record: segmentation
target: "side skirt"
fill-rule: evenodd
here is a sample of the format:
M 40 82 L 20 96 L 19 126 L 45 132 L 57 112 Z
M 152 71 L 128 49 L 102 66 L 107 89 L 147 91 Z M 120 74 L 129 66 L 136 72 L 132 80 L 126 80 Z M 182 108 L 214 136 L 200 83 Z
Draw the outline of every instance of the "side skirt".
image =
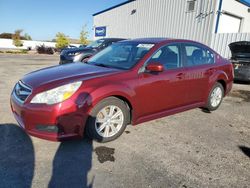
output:
M 193 104 L 180 107 L 175 108 L 173 109 L 167 110 L 153 114 L 147 115 L 139 118 L 132 123 L 132 125 L 135 125 L 152 120 L 160 118 L 171 115 L 181 112 L 196 108 L 205 106 L 205 103 L 203 102 L 198 102 L 200 103 L 195 103 Z

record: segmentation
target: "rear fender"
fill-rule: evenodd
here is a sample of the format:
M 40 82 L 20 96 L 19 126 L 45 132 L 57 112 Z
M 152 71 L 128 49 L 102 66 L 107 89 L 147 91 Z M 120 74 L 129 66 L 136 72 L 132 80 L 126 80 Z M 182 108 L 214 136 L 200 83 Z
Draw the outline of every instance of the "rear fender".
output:
M 210 75 L 209 81 L 209 85 L 207 95 L 207 99 L 208 97 L 208 96 L 215 83 L 219 80 L 223 80 L 226 84 L 224 85 L 226 86 L 225 91 L 227 90 L 227 84 L 229 79 L 227 75 L 224 71 L 219 70 L 217 71 L 211 76 Z

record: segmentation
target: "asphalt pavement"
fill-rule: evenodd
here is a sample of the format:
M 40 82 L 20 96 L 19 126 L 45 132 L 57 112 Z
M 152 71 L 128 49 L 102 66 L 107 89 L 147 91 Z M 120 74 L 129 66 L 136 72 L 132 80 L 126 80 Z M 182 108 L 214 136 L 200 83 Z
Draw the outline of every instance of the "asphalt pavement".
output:
M 243 83 L 234 84 L 231 96 L 225 98 L 221 106 L 216 112 L 208 113 L 199 109 L 195 109 L 135 126 L 129 126 L 120 138 L 112 142 L 102 144 L 85 139 L 65 142 L 53 142 L 40 139 L 29 136 L 18 126 L 11 113 L 9 102 L 10 94 L 15 83 L 26 73 L 45 67 L 57 65 L 59 60 L 59 56 L 39 55 L 12 55 L 0 54 L 0 187 L 16 188 L 41 187 L 59 188 L 92 187 L 103 188 L 122 187 L 126 188 L 131 187 L 181 187 L 185 188 L 198 187 L 250 187 L 250 85 Z

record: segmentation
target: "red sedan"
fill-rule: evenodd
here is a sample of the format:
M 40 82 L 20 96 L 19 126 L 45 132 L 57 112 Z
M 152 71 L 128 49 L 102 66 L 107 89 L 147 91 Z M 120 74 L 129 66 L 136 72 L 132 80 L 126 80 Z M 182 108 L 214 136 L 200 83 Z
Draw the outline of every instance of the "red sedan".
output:
M 136 125 L 140 123 L 198 107 L 202 107 L 212 111 L 217 109 L 220 105 L 224 96 L 231 90 L 233 81 L 233 69 L 231 63 L 205 45 L 193 41 L 155 38 L 120 41 L 108 47 L 91 58 L 85 63 L 78 63 L 61 66 L 55 66 L 36 71 L 26 75 L 16 84 L 11 95 L 11 108 L 17 121 L 29 134 L 40 138 L 57 141 L 74 138 L 81 137 L 86 133 L 90 138 L 103 142 L 114 140 L 122 134 L 128 124 Z

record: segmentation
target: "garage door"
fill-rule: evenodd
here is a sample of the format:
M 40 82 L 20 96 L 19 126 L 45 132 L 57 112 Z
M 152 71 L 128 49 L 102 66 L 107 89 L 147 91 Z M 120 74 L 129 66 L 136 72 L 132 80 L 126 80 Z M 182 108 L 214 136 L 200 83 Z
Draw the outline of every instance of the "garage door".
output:
M 221 14 L 219 22 L 218 33 L 238 33 L 240 31 L 241 23 L 241 18 L 234 16 L 233 16 L 229 14 Z

